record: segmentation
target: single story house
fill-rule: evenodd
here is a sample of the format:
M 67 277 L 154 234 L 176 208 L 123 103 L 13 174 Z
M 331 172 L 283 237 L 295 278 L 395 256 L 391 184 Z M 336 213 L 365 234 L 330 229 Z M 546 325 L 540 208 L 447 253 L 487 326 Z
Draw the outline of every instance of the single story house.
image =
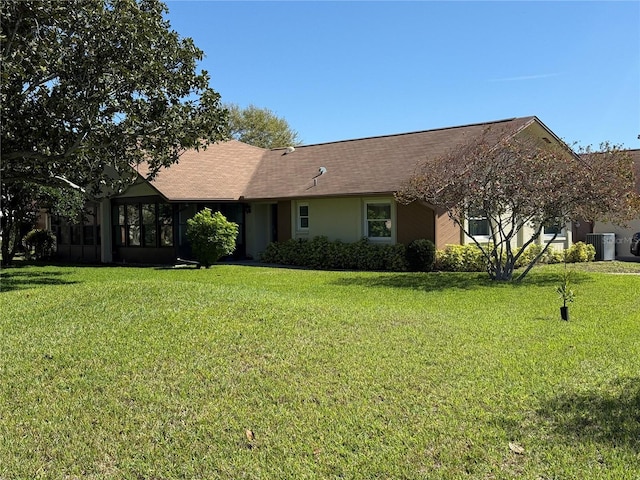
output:
M 331 240 L 354 242 L 365 237 L 374 242 L 407 244 L 417 238 L 431 239 L 439 249 L 449 244 L 462 244 L 471 242 L 445 212 L 420 202 L 404 205 L 395 201 L 394 194 L 426 158 L 437 156 L 478 136 L 488 128 L 493 132 L 506 132 L 516 135 L 526 132 L 550 142 L 561 142 L 536 116 L 416 132 L 267 150 L 233 140 L 212 145 L 205 150 L 184 152 L 178 163 L 161 171 L 152 181 L 139 174 L 138 181 L 121 194 L 89 204 L 90 213 L 83 225 L 70 225 L 56 218 L 49 218 L 47 227 L 55 231 L 58 241 L 58 255 L 71 261 L 136 263 L 168 263 L 191 255 L 185 235 L 187 220 L 204 207 L 219 211 L 240 226 L 235 257 L 257 259 L 270 242 L 326 236 Z M 556 248 L 566 248 L 572 243 L 572 229 L 569 225 L 555 240 Z M 474 229 L 480 234 L 488 229 L 487 219 L 474 218 Z M 520 232 L 517 243 L 521 244 L 527 232 Z

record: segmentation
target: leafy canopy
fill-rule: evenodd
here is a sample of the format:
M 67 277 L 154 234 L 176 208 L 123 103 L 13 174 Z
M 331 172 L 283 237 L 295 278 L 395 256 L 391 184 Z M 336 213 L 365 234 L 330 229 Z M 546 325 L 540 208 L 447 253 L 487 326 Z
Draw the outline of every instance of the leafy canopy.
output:
M 563 227 L 572 220 L 603 220 L 623 222 L 637 215 L 637 195 L 633 193 L 634 180 L 631 157 L 617 146 L 603 144 L 597 153 L 587 149 L 578 155 L 565 145 L 552 145 L 523 131 L 515 137 L 508 132 L 498 132 L 488 129 L 484 134 L 442 156 L 425 161 L 397 194 L 398 200 L 404 203 L 421 200 L 447 211 L 450 217 L 480 248 L 487 262 L 490 277 L 499 280 L 512 280 L 516 263 L 527 247 L 539 238 L 545 226 Z M 472 217 L 488 219 L 489 242 L 476 236 L 464 219 Z M 517 234 L 525 227 L 531 227 L 531 236 L 525 238 L 521 249 L 513 250 Z M 549 247 L 547 243 L 539 254 L 533 258 L 517 279 L 522 279 Z
M 203 55 L 190 38 L 181 38 L 163 17 L 168 8 L 158 0 L 6 0 L 2 2 L 0 97 L 2 225 L 2 263 L 10 262 L 23 225 L 31 222 L 39 207 L 49 207 L 41 199 L 57 197 L 65 200 L 60 210 L 81 193 L 88 196 L 107 195 L 128 185 L 137 173 L 134 167 L 145 161 L 150 176 L 175 162 L 185 149 L 205 148 L 208 144 L 225 138 L 227 111 L 221 106 L 219 94 L 209 87 L 209 75 L 195 67 Z
M 210 142 L 223 139 L 226 126 L 226 110 L 221 106 L 218 93 L 210 88 L 208 73 L 196 71 L 196 65 L 203 55 L 190 38 L 180 38 L 163 17 L 168 8 L 157 0 L 8 0 L 2 6 L 2 69 L 1 86 L 2 120 L 2 182 L 8 184 L 27 181 L 38 184 L 68 186 L 60 177 L 95 193 L 105 187 L 128 181 L 133 174 L 131 166 L 146 161 L 152 174 L 178 160 L 180 153 L 186 149 L 204 147 Z
M 229 122 L 230 136 L 235 139 L 245 143 L 267 149 L 299 145 L 301 142 L 297 131 L 293 130 L 285 119 L 277 116 L 274 112 L 266 108 L 259 108 L 253 105 L 243 109 L 234 103 L 227 106 L 229 113 Z

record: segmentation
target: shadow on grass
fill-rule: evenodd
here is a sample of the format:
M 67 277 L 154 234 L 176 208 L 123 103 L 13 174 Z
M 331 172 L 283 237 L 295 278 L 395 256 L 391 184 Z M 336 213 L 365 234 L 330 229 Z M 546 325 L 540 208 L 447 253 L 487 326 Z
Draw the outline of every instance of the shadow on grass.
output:
M 615 446 L 631 448 L 636 452 L 640 452 L 640 377 L 632 378 L 616 379 L 604 387 L 597 390 L 559 394 L 545 402 L 537 412 L 542 422 L 550 427 L 550 431 L 562 442 L 569 444 L 588 442 L 606 443 Z
M 339 279 L 333 283 L 339 286 L 356 286 L 402 288 L 423 291 L 435 291 L 449 289 L 459 289 L 466 290 L 482 288 L 524 288 L 532 286 L 541 287 L 548 287 L 560 285 L 561 275 L 552 273 L 540 273 L 530 274 L 521 282 L 510 282 L 492 281 L 486 273 L 463 273 L 441 272 L 432 272 L 430 273 L 414 273 L 382 274 L 375 276 L 355 276 Z M 574 273 L 571 280 L 573 284 L 579 284 L 591 280 L 587 274 Z
M 28 289 L 46 285 L 67 285 L 79 283 L 75 281 L 68 281 L 61 277 L 68 275 L 68 272 L 58 271 L 40 272 L 26 271 L 12 268 L 3 270 L 0 276 L 0 292 L 6 292 L 14 290 Z

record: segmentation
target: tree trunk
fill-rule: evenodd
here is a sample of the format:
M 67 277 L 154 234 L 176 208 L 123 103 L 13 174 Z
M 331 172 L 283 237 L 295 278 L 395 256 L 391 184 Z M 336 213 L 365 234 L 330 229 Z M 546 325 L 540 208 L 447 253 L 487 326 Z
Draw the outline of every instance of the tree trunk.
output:
M 3 226 L 1 240 L 2 242 L 0 251 L 2 258 L 0 263 L 2 267 L 6 267 L 11 264 L 15 255 L 19 238 L 19 229 L 15 222 L 7 220 Z

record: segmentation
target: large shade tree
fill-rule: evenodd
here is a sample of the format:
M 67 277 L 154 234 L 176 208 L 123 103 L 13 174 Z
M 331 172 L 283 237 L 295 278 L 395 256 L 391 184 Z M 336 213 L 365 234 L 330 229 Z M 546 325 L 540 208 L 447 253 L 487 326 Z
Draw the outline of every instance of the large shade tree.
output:
M 503 132 L 487 130 L 481 135 L 439 157 L 427 159 L 397 194 L 398 200 L 404 203 L 421 200 L 447 211 L 450 217 L 480 249 L 486 261 L 490 278 L 497 280 L 513 280 L 516 264 L 527 247 L 538 240 L 546 227 L 555 227 L 552 242 L 563 226 L 575 219 L 623 222 L 638 214 L 638 195 L 633 192 L 634 182 L 631 157 L 618 147 L 604 143 L 597 152 L 587 148 L 578 155 L 564 144 L 551 144 L 523 132 L 516 136 Z M 464 221 L 471 218 L 488 220 L 488 240 L 473 231 L 474 222 Z M 515 278 L 521 281 L 549 247 L 550 241 Z M 532 232 L 518 250 L 514 248 L 516 237 L 520 231 Z
M 219 94 L 209 87 L 209 74 L 196 68 L 203 55 L 190 38 L 181 38 L 164 18 L 166 6 L 157 0 L 4 0 L 1 7 L 1 158 L 2 206 L 23 203 L 31 208 L 38 197 L 38 187 L 83 191 L 88 195 L 116 191 L 130 181 L 135 172 L 131 167 L 144 161 L 151 175 L 177 161 L 184 149 L 203 148 L 211 142 L 225 138 L 227 110 L 221 105 Z M 10 261 L 9 245 L 14 242 L 22 214 L 3 209 L 3 263 Z
M 261 108 L 251 105 L 245 108 L 242 108 L 235 104 L 229 104 L 227 107 L 229 111 L 229 129 L 231 137 L 248 144 L 268 149 L 282 147 L 299 145 L 301 142 L 298 132 L 290 127 L 288 123 L 284 118 L 280 117 L 268 108 Z

